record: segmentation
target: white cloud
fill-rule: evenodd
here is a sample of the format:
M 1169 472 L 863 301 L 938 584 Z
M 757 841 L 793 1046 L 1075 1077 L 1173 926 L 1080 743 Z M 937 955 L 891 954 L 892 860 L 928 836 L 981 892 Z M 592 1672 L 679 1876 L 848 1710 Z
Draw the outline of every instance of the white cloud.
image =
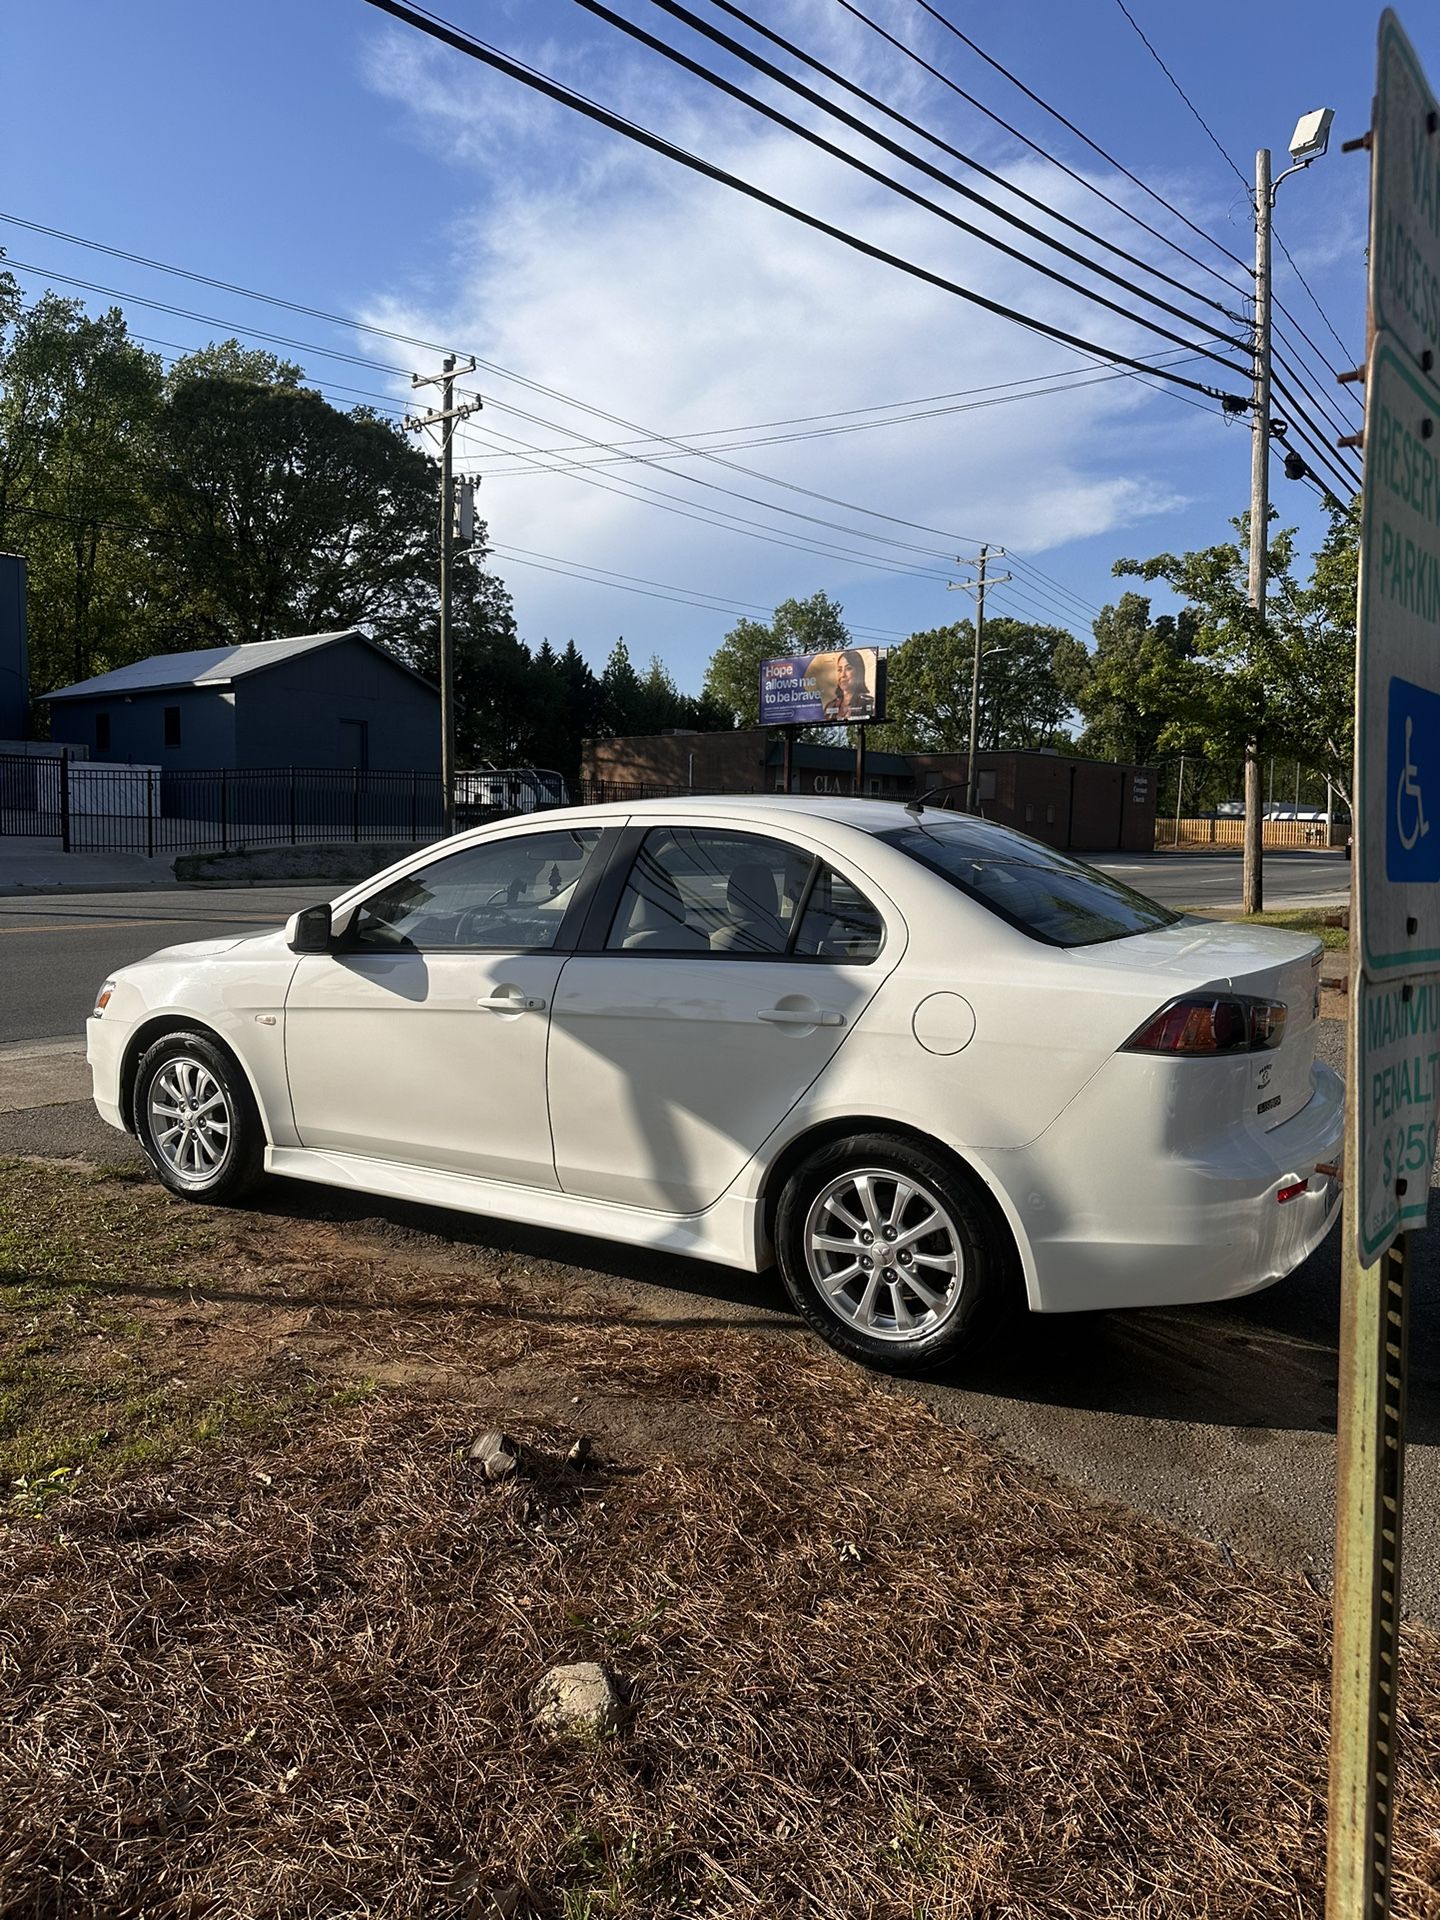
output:
M 1075 355 L 586 124 L 461 58 L 388 33 L 370 52 L 370 84 L 408 107 L 414 135 L 473 182 L 473 202 L 454 220 L 444 297 L 393 287 L 379 295 L 365 318 L 455 345 L 638 424 L 680 434 L 972 389 L 1037 374 L 1084 372 Z M 637 481 L 679 496 L 689 512 L 727 511 L 762 521 L 781 539 L 822 542 L 936 570 L 918 583 L 854 559 L 821 559 L 691 521 L 569 477 L 512 476 L 487 482 L 481 501 L 494 541 L 761 604 L 826 585 L 871 624 L 906 630 L 946 618 L 944 558 L 983 538 L 1035 554 L 1178 509 L 1185 449 L 1215 438 L 1215 424 L 1125 379 L 1056 395 L 863 433 L 737 452 L 733 459 L 773 477 L 938 530 L 928 534 L 811 499 L 705 462 L 666 459 L 678 471 L 757 498 L 759 506 L 638 466 L 597 468 L 607 487 Z M 677 87 L 655 58 L 608 60 L 598 78 L 580 43 L 527 50 L 527 57 L 785 199 L 898 254 L 1082 335 L 1143 354 L 1164 343 L 984 247 L 792 137 L 696 87 Z M 502 562 L 529 638 L 575 639 L 593 655 L 621 630 L 665 654 L 682 682 L 693 685 L 726 621 L 563 581 Z M 476 377 L 488 406 L 464 437 L 470 464 L 514 466 L 512 460 L 473 451 L 506 435 L 541 445 L 633 438 L 630 431 L 486 373 Z M 1106 209 L 1057 172 L 1012 160 L 1006 176 L 1091 226 Z M 838 11 L 800 0 L 786 14 L 793 38 L 817 49 Z M 789 517 L 783 507 L 870 532 L 872 541 Z M 857 42 L 831 53 L 851 73 L 875 56 Z M 956 197 L 925 189 L 971 217 Z M 503 409 L 543 415 L 542 426 Z

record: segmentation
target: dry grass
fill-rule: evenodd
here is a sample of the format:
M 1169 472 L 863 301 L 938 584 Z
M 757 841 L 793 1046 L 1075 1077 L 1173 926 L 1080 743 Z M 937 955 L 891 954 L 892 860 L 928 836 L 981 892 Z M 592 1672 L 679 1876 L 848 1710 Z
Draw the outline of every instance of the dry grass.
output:
M 655 1329 L 538 1295 L 521 1314 L 507 1285 L 467 1267 L 450 1282 L 465 1309 L 446 1333 L 422 1329 L 437 1376 L 359 1398 L 296 1393 L 288 1426 L 250 1438 L 221 1435 L 170 1466 L 89 1478 L 70 1499 L 15 1516 L 0 1546 L 0 1913 L 9 1916 L 237 1920 L 482 1915 L 518 1886 L 516 1913 L 563 1920 L 667 1920 L 671 1916 L 996 1920 L 1320 1916 L 1328 1620 L 1310 1588 L 1046 1481 L 806 1342 L 739 1329 Z M 1430 1635 L 1406 1647 L 1399 1910 L 1440 1916 L 1440 1660 Z M 527 1723 L 530 1687 L 557 1660 L 600 1659 L 625 1686 L 628 1718 L 618 1737 L 580 1750 L 542 1746 Z M 337 1302 L 325 1323 L 338 1342 L 346 1300 L 375 1312 L 439 1281 L 351 1236 L 351 1269 L 336 1255 L 309 1291 Z M 489 1487 L 463 1459 L 463 1443 L 497 1416 L 538 1451 L 529 1476 Z M 229 1230 L 257 1261 L 267 1243 L 295 1293 L 316 1229 L 237 1216 Z M 596 1435 L 596 1464 L 582 1473 L 561 1463 L 576 1432 Z M 176 1210 L 143 1190 L 157 1232 Z M 181 1258 L 223 1267 L 218 1241 Z M 403 1359 L 403 1310 L 384 1336 Z

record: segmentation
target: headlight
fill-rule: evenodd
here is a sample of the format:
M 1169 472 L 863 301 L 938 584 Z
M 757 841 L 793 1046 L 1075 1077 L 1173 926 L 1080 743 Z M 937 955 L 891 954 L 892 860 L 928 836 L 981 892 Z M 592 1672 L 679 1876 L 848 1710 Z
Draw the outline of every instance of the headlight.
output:
M 93 1008 L 91 1017 L 98 1018 L 102 1015 L 112 996 L 115 989 L 115 983 L 112 979 L 104 983 L 99 991 Z

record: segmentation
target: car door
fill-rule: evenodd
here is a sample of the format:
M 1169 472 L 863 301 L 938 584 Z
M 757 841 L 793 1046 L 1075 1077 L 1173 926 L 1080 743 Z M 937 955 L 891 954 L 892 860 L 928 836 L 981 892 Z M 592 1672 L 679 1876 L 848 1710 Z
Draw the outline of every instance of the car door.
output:
M 565 1192 L 677 1213 L 699 1211 L 717 1199 L 827 1064 L 897 959 L 903 942 L 858 884 L 811 851 L 762 833 L 679 823 L 644 832 L 629 868 L 611 863 L 620 895 L 609 926 L 587 928 L 586 948 L 564 964 L 552 1014 L 548 1074 L 558 1182 Z
M 546 1035 L 556 984 L 582 918 L 603 835 L 595 826 L 503 832 L 409 870 L 362 904 L 335 950 L 300 960 L 284 1008 L 286 1061 L 296 1131 L 300 1144 L 552 1189 L 556 1184 L 545 1087 Z

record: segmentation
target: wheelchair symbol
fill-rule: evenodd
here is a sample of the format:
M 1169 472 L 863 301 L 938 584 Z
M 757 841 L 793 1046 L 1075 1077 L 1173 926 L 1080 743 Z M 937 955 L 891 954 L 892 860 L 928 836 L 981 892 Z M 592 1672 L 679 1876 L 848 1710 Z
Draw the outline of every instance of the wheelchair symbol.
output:
M 1407 714 L 1405 721 L 1405 760 L 1396 791 L 1396 828 L 1402 849 L 1409 853 L 1429 831 L 1429 824 L 1425 817 L 1417 768 L 1412 757 L 1413 718 Z M 1413 802 L 1413 811 L 1407 811 L 1407 802 Z

